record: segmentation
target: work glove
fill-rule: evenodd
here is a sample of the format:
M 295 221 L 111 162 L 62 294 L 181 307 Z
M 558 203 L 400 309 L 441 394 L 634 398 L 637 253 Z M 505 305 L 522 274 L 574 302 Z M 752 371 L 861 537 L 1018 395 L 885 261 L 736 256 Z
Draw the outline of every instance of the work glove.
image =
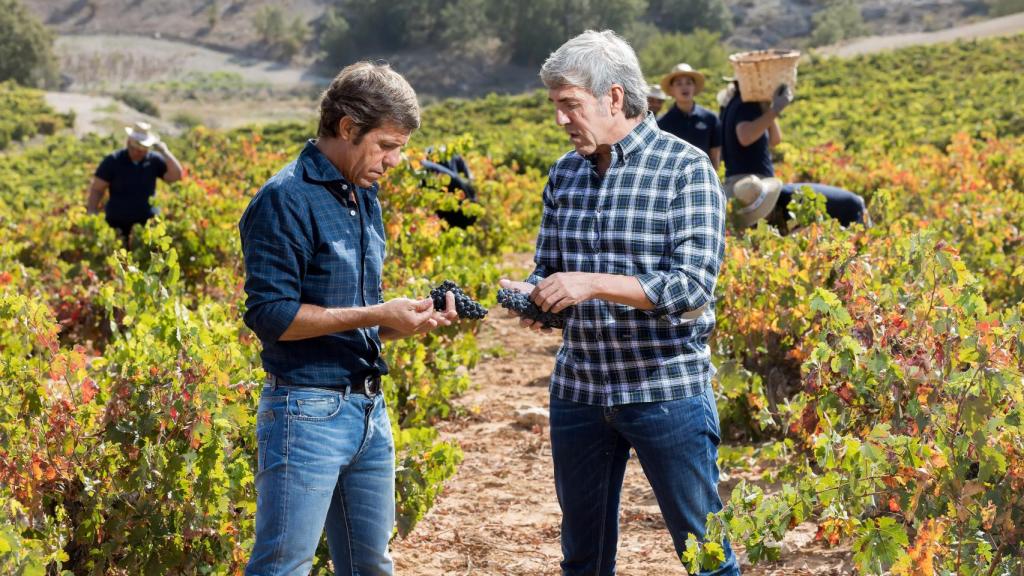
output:
M 794 94 L 791 88 L 785 84 L 781 84 L 772 95 L 771 108 L 778 116 L 794 99 Z

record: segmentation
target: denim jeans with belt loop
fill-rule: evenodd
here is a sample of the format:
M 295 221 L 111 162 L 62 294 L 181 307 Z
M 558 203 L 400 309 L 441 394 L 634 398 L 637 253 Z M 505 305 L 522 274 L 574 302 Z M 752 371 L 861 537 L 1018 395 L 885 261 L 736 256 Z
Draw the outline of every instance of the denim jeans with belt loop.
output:
M 550 397 L 550 430 L 557 496 L 562 510 L 561 538 L 563 558 L 561 566 L 563 576 L 611 576 L 615 573 L 620 495 L 630 448 L 634 449 L 652 488 L 671 536 L 677 557 L 684 552 L 688 535 L 704 536 L 707 513 L 721 511 L 722 505 L 718 492 L 717 448 L 720 441 L 719 419 L 712 389 L 709 384 L 703 393 L 676 400 L 606 407 L 584 404 Z M 702 576 L 739 575 L 736 558 L 726 541 L 724 563 Z M 650 574 L 668 573 L 669 567 L 652 567 Z
M 260 397 L 257 419 L 258 461 L 255 482 L 257 492 L 256 539 L 245 573 L 251 576 L 308 575 L 324 528 L 337 575 L 388 576 L 394 573 L 388 547 L 395 521 L 394 442 L 382 393 L 371 397 L 341 389 L 283 386 L 270 377 Z

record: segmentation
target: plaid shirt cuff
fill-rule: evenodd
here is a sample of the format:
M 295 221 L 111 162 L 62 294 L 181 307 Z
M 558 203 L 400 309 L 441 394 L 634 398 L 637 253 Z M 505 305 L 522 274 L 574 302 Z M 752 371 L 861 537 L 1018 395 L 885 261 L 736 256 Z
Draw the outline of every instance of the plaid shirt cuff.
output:
M 638 274 L 637 278 L 647 298 L 655 307 L 649 310 L 640 310 L 649 317 L 661 317 L 668 313 L 662 304 L 662 295 L 666 284 L 666 280 L 662 274 L 655 272 L 639 275 Z

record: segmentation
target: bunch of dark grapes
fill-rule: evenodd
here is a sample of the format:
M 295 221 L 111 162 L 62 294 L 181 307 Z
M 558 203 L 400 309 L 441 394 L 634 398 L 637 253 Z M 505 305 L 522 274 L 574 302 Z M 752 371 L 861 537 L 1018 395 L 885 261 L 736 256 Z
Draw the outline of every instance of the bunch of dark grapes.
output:
M 429 292 L 434 305 L 434 309 L 438 311 L 445 311 L 446 303 L 446 293 L 450 291 L 454 294 L 457 314 L 461 319 L 482 319 L 487 315 L 488 311 L 480 304 L 464 293 L 460 287 L 450 280 L 447 280 Z
M 541 323 L 543 328 L 553 328 L 562 329 L 564 325 L 564 311 L 559 313 L 544 312 L 540 309 L 530 300 L 528 295 L 515 289 L 499 289 L 497 296 L 497 300 L 500 305 L 522 317 Z

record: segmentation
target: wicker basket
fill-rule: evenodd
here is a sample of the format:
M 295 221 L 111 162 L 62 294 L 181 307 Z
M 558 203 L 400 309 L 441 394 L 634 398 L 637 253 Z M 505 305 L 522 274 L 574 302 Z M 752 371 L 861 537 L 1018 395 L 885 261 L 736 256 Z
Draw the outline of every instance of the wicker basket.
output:
M 729 60 L 732 65 L 743 102 L 760 102 L 771 101 L 772 95 L 779 85 L 785 83 L 795 90 L 797 75 L 797 64 L 801 53 L 796 50 L 761 50 L 730 55 Z

